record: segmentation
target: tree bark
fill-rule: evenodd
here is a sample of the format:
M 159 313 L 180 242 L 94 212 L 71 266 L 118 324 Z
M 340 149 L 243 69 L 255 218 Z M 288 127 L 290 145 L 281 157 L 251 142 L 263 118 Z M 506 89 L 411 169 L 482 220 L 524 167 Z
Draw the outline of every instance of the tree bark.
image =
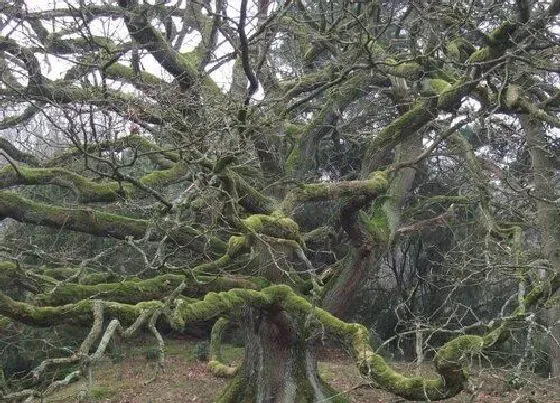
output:
M 263 403 L 281 402 L 292 403 L 324 401 L 339 402 L 344 401 L 336 396 L 327 384 L 320 379 L 317 371 L 316 360 L 311 343 L 303 332 L 304 324 L 298 322 L 279 307 L 273 306 L 267 310 L 251 308 L 246 311 L 244 320 L 246 324 L 246 349 L 245 360 L 237 375 L 230 383 L 218 401 L 220 403 L 248 402 Z
M 531 159 L 533 171 L 537 211 L 537 216 L 544 256 L 548 259 L 555 274 L 560 272 L 560 211 L 554 201 L 558 195 L 555 191 L 558 187 L 557 179 L 555 179 L 555 170 L 551 159 L 553 155 L 548 147 L 545 129 L 542 122 L 536 120 L 526 115 L 521 115 L 521 122 L 526 134 L 528 149 Z M 551 361 L 551 372 L 553 376 L 560 376 L 560 347 L 558 340 L 560 340 L 560 306 L 556 305 L 546 311 L 546 318 L 551 331 L 549 338 L 549 345 Z

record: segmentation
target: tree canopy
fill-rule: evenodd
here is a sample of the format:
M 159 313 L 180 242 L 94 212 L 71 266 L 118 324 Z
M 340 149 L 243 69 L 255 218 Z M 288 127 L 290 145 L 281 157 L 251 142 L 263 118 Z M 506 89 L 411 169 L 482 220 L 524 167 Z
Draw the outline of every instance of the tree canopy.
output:
M 233 321 L 246 330 L 245 360 L 239 368 L 229 368 L 213 353 L 209 365 L 216 375 L 234 378 L 218 401 L 295 402 L 343 399 L 318 376 L 314 347 L 328 336 L 348 346 L 362 375 L 384 389 L 409 400 L 441 400 L 458 394 L 466 387 L 468 358 L 495 348 L 514 332 L 540 330 L 549 335 L 553 374 L 560 373 L 558 288 L 560 284 L 559 88 L 559 0 L 541 0 L 224 1 L 55 0 L 47 4 L 26 0 L 0 1 L 0 162 L 0 214 L 3 242 L 0 259 L 0 337 L 19 331 L 23 325 L 35 328 L 69 325 L 87 330 L 74 352 L 41 361 L 23 389 L 7 385 L 0 367 L 0 399 L 8 400 L 45 395 L 81 376 L 104 354 L 112 337 L 148 331 L 156 338 L 161 365 L 165 365 L 164 329 L 183 331 L 199 321 L 212 322 L 212 342 L 219 345 L 222 329 Z M 372 345 L 372 331 L 388 340 L 393 332 L 430 335 L 437 378 L 405 376 L 394 370 Z M 40 382 L 48 368 L 75 365 L 64 377 L 45 384 Z

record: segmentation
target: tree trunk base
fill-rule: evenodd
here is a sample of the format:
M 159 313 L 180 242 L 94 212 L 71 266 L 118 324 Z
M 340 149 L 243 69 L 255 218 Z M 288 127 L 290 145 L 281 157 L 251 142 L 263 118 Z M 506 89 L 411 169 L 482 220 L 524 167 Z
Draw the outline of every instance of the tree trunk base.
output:
M 311 346 L 299 332 L 303 327 L 297 326 L 293 323 L 294 319 L 279 309 L 271 309 L 266 311 L 251 309 L 246 316 L 247 320 L 246 353 L 244 362 L 237 374 L 217 401 L 221 403 L 271 403 L 275 402 L 290 403 L 302 403 L 323 401 L 336 402 L 345 402 L 343 398 L 335 397 L 336 393 L 325 382 L 321 380 L 317 371 L 316 360 Z

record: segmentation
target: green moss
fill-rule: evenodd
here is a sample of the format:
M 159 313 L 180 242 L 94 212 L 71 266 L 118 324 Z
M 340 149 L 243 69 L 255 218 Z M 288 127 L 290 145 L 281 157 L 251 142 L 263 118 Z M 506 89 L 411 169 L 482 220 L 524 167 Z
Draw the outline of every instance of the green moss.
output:
M 24 198 L 13 192 L 0 191 L 0 214 L 18 221 L 27 223 L 88 233 L 99 236 L 119 238 L 124 239 L 127 235 L 141 238 L 145 236 L 145 231 L 152 224 L 147 220 L 130 218 L 125 216 L 87 209 L 78 209 L 62 208 L 42 203 L 35 202 Z M 154 237 L 158 235 L 156 231 Z
M 79 284 L 88 285 L 94 285 L 102 283 L 107 283 L 119 281 L 119 277 L 114 274 L 110 273 L 91 273 L 89 274 L 85 273 L 79 277 L 78 282 Z
M 229 313 L 246 305 L 258 307 L 267 305 L 268 301 L 264 294 L 255 290 L 245 289 L 233 289 L 227 292 L 206 294 L 202 301 L 189 304 L 181 304 L 177 305 L 171 317 L 173 326 L 178 329 L 182 329 L 187 322 L 199 320 L 207 320 L 220 315 Z
M 232 236 L 228 241 L 228 246 L 227 253 L 229 257 L 234 257 L 248 250 L 248 242 L 246 236 Z
M 298 224 L 293 220 L 284 216 L 282 213 L 274 212 L 271 214 L 254 214 L 243 220 L 242 221 L 248 231 L 253 232 L 260 233 L 277 238 L 289 239 L 298 241 L 300 240 Z
M 38 269 L 34 271 L 38 274 L 42 274 L 46 276 L 51 277 L 58 280 L 62 280 L 67 278 L 75 274 L 79 268 L 71 267 L 49 268 L 43 268 Z
M 260 192 L 247 182 L 243 177 L 233 170 L 229 169 L 226 174 L 232 179 L 235 184 L 239 198 L 238 203 L 245 208 L 246 211 L 250 213 L 257 213 L 268 214 L 273 212 L 275 208 L 275 203 L 274 199 L 268 197 L 261 192 Z
M 454 40 L 450 42 L 445 46 L 445 51 L 447 55 L 451 58 L 456 61 L 460 61 L 461 57 L 461 53 L 459 49 L 459 44 L 457 40 Z
M 248 388 L 245 387 L 247 381 L 240 370 L 235 378 L 229 382 L 226 388 L 217 400 L 216 403 L 221 403 L 252 402 L 256 401 L 254 395 L 250 396 L 246 395 Z
M 170 184 L 178 180 L 184 176 L 188 172 L 188 168 L 186 164 L 182 163 L 176 163 L 170 168 L 165 170 L 157 171 L 152 172 L 140 178 L 139 182 L 145 185 L 154 186 L 162 186 Z
M 427 79 L 423 81 L 423 89 L 425 93 L 439 95 L 453 86 L 450 83 L 444 80 L 440 79 Z
M 315 70 L 304 76 L 293 80 L 285 80 L 281 82 L 279 92 L 284 93 L 287 99 L 303 92 L 311 90 L 322 84 L 328 82 L 332 77 L 336 70 L 331 64 L 322 70 Z
M 509 22 L 505 22 L 501 23 L 499 27 L 494 30 L 489 36 L 488 39 L 491 45 L 496 46 L 502 45 L 505 41 L 506 42 L 510 40 L 510 35 L 514 33 L 518 26 L 516 23 Z
M 489 47 L 485 47 L 476 51 L 469 57 L 468 61 L 471 63 L 479 63 L 487 61 L 491 59 L 491 51 Z
M 337 200 L 362 196 L 368 197 L 372 200 L 376 198 L 386 191 L 388 184 L 388 173 L 383 171 L 376 171 L 370 175 L 368 179 L 364 181 L 348 181 L 329 183 L 318 183 L 301 185 L 291 190 L 286 196 L 283 203 L 282 210 L 287 214 L 291 214 L 298 203 L 307 202 Z
M 105 69 L 105 72 L 109 78 L 117 80 L 121 79 L 125 81 L 132 82 L 137 79 L 145 83 L 155 85 L 160 85 L 165 84 L 165 81 L 148 72 L 144 71 L 140 71 L 138 75 L 133 69 L 120 63 L 113 63 Z
M 137 303 L 144 300 L 158 299 L 167 293 L 169 293 L 183 281 L 184 276 L 170 275 L 165 275 L 143 280 L 129 280 L 118 283 L 100 284 L 93 285 L 71 284 L 63 284 L 58 286 L 53 292 L 46 294 L 40 294 L 35 297 L 35 302 L 40 305 L 61 305 L 82 300 L 96 295 L 101 296 L 108 300 L 116 301 L 124 303 Z
M 167 274 L 143 280 L 134 279 L 113 283 L 106 283 L 91 285 L 69 283 L 57 285 L 55 289 L 49 293 L 36 295 L 35 303 L 42 306 L 49 305 L 54 306 L 77 302 L 95 296 L 102 297 L 106 300 L 122 303 L 133 304 L 148 300 L 158 300 L 170 294 L 182 282 L 186 283 L 185 293 L 192 297 L 202 296 L 211 291 L 226 291 L 232 288 L 241 287 L 252 289 L 260 288 L 260 286 L 247 279 L 223 276 L 198 275 L 195 279 L 191 273 L 184 275 Z
M 0 332 L 7 328 L 7 327 L 13 323 L 13 320 L 9 318 L 4 316 L 0 316 Z M 0 366 L 0 370 L 1 372 L 1 368 Z M 1 373 L 0 376 L 2 375 Z
M 12 165 L 8 165 L 0 170 L 0 188 L 3 188 L 16 185 L 58 185 L 69 189 L 78 195 L 79 201 L 83 203 L 92 202 L 103 202 L 114 201 L 129 196 L 126 187 L 122 187 L 116 182 L 100 183 L 92 181 L 88 178 L 73 172 L 60 168 L 38 168 L 23 166 L 19 166 L 16 171 Z
M 179 153 L 170 151 L 163 151 L 160 147 L 153 143 L 145 137 L 138 135 L 128 135 L 122 139 L 122 145 L 126 147 L 136 147 L 143 152 L 156 152 L 160 153 L 164 156 L 169 160 L 173 162 L 180 162 L 181 158 Z M 114 144 L 115 147 L 120 147 L 121 139 Z
M 375 171 L 369 175 L 368 180 L 368 186 L 377 193 L 381 193 L 386 191 L 389 185 L 388 175 L 389 176 L 388 171 Z
M 297 124 L 286 122 L 283 127 L 284 133 L 287 136 L 292 137 L 296 137 L 303 133 L 305 129 L 305 125 Z
M 74 304 L 70 304 L 56 307 L 38 307 L 27 303 L 15 301 L 0 292 L 0 314 L 11 318 L 21 323 L 40 327 L 51 326 L 55 324 L 69 324 L 85 326 L 91 326 L 93 306 L 94 300 L 82 300 Z M 134 305 L 130 305 L 113 302 L 104 302 L 105 313 L 110 317 L 120 320 L 123 325 L 127 326 L 133 323 L 143 310 L 150 310 L 163 307 L 162 303 L 158 301 L 151 301 L 149 302 L 144 302 Z
M 237 367 L 231 367 L 222 363 L 218 361 L 210 360 L 208 363 L 208 367 L 214 376 L 221 378 L 229 378 L 233 376 L 237 373 Z
M 231 367 L 223 363 L 224 361 L 222 355 L 222 341 L 223 333 L 230 321 L 226 318 L 222 317 L 212 326 L 210 348 L 210 358 L 208 366 L 212 373 L 216 376 L 224 378 L 229 378 L 235 375 L 237 371 L 237 367 Z
M 286 159 L 285 164 L 285 172 L 290 175 L 295 173 L 297 171 L 298 167 L 301 162 L 302 154 L 302 147 L 301 140 L 298 139 L 294 145 L 292 150 Z
M 359 210 L 359 216 L 360 220 L 365 226 L 368 232 L 376 239 L 380 241 L 385 242 L 389 240 L 390 233 L 388 220 L 386 215 L 382 208 L 378 207 L 373 208 L 371 213 L 369 214 Z
M 217 272 L 222 268 L 232 263 L 232 258 L 229 253 L 211 262 L 205 263 L 198 265 L 192 269 L 188 269 L 186 272 L 194 273 L 195 275 L 202 274 L 206 274 L 210 273 Z
M 463 96 L 467 95 L 472 88 L 474 87 L 473 83 L 466 79 L 461 79 L 456 81 L 450 86 L 443 90 L 439 95 L 437 102 L 437 106 L 443 110 L 452 110 L 460 105 L 460 102 Z
M 378 169 L 379 160 L 381 156 L 385 155 L 385 152 L 399 144 L 408 136 L 414 135 L 417 130 L 433 118 L 437 101 L 431 98 L 427 98 L 420 101 L 415 102 L 411 109 L 399 117 L 395 119 L 375 136 L 370 142 L 363 159 L 363 172 L 368 174 L 374 170 Z
M 418 78 L 421 72 L 421 67 L 418 63 L 412 62 L 404 62 L 406 63 L 401 63 L 391 66 L 391 71 L 395 76 L 409 79 L 413 80 Z
M 471 54 L 475 52 L 474 46 L 468 41 L 462 37 L 459 37 L 447 43 L 445 47 L 445 52 L 450 58 L 456 62 L 463 62 L 470 57 Z
M 273 305 L 306 319 L 312 318 L 319 323 L 321 328 L 338 337 L 350 346 L 359 369 L 364 375 L 369 377 L 381 387 L 407 399 L 416 400 L 439 400 L 456 394 L 462 389 L 467 376 L 462 361 L 471 354 L 478 353 L 496 339 L 477 336 L 460 336 L 447 343 L 436 353 L 435 362 L 437 371 L 441 374 L 442 379 L 428 379 L 420 377 L 407 377 L 393 370 L 380 355 L 373 352 L 369 344 L 369 332 L 363 325 L 346 323 L 314 305 L 285 285 L 275 285 L 259 291 L 243 289 L 232 289 L 226 292 L 207 294 L 202 301 L 177 303 L 172 316 L 174 326 L 182 328 L 188 321 L 205 320 L 234 312 L 244 307 L 265 308 Z M 50 324 L 57 318 L 65 318 L 65 323 L 88 323 L 91 319 L 93 301 L 83 300 L 76 304 L 59 307 L 38 308 L 28 304 L 16 302 L 0 293 L 0 314 L 7 315 L 23 322 L 43 325 Z M 143 309 L 160 309 L 163 303 L 155 302 L 128 305 L 116 303 L 103 303 L 108 316 L 118 318 L 126 323 L 131 323 Z M 239 376 L 227 389 L 234 388 L 237 394 L 241 387 L 245 388 L 247 380 Z M 213 360 L 219 363 L 219 355 Z M 224 369 L 215 363 L 216 368 Z M 222 319 L 220 326 L 225 325 Z M 303 385 L 301 392 L 305 392 Z
M 0 276 L 5 277 L 10 277 L 15 275 L 15 274 L 18 270 L 17 266 L 14 262 L 8 261 L 0 261 Z

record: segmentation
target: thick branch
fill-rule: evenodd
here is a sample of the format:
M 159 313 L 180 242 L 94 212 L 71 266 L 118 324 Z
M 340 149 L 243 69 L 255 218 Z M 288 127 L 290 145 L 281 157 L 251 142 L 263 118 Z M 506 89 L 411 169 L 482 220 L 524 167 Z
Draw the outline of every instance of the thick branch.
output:
M 25 108 L 25 109 L 20 115 L 7 117 L 0 121 L 0 130 L 4 130 L 10 128 L 23 124 L 34 117 L 41 109 L 44 104 L 43 102 L 40 102 L 36 105 L 31 105 Z M 36 165 L 36 158 L 31 156 L 27 157 L 26 160 L 21 159 L 17 159 L 12 155 L 10 154 L 16 161 L 25 162 L 31 165 Z M 4 148 L 7 152 L 11 151 L 10 146 L 13 147 L 13 145 L 6 146 L 7 140 L 3 138 L 0 138 L 0 147 Z M 17 149 L 18 153 L 23 154 Z
M 192 275 L 176 275 L 168 274 L 142 280 L 136 279 L 127 280 L 117 283 L 112 283 L 92 285 L 70 284 L 63 284 L 56 287 L 53 292 L 37 295 L 34 302 L 42 306 L 56 306 L 78 302 L 84 299 L 95 298 L 101 298 L 105 301 L 110 301 L 128 304 L 136 304 L 143 301 L 158 300 L 168 295 L 177 287 L 184 282 L 185 286 L 183 294 L 191 298 L 199 298 L 212 291 L 216 292 L 225 291 L 235 288 L 260 289 L 260 287 L 249 279 L 226 276 L 209 276 L 205 275 L 193 277 Z
M 87 233 L 98 236 L 125 239 L 131 236 L 138 239 L 142 239 L 148 234 L 148 240 L 160 240 L 168 234 L 169 240 L 199 251 L 204 251 L 208 245 L 213 252 L 224 254 L 226 247 L 224 242 L 215 238 L 210 238 L 206 246 L 206 238 L 197 231 L 187 226 L 182 226 L 166 233 L 165 228 L 159 228 L 148 220 L 131 218 L 120 215 L 87 209 L 78 209 L 64 208 L 36 202 L 26 199 L 12 192 L 0 191 L 0 218 L 11 218 L 17 221 L 54 228 Z
M 33 155 L 23 152 L 18 149 L 5 138 L 0 137 L 0 148 L 10 157 L 15 161 L 25 163 L 34 166 L 39 165 L 39 159 Z
M 134 40 L 150 52 L 155 59 L 161 64 L 161 66 L 180 82 L 183 89 L 188 89 L 192 87 L 196 81 L 198 76 L 198 72 L 195 66 L 189 63 L 187 58 L 186 58 L 172 48 L 165 39 L 149 22 L 145 14 L 138 8 L 138 4 L 136 0 L 119 0 L 117 4 L 130 12 L 125 18 L 125 22 L 127 26 L 129 33 Z
M 343 198 L 365 198 L 370 201 L 374 200 L 378 196 L 385 191 L 388 185 L 386 172 L 375 172 L 368 180 L 358 181 L 351 181 L 327 183 L 305 184 L 298 187 L 290 191 L 283 202 L 282 210 L 287 214 L 291 214 L 298 203 L 339 200 Z
M 57 185 L 68 188 L 78 196 L 78 200 L 83 203 L 94 202 L 104 202 L 115 201 L 126 197 L 127 189 L 116 182 L 102 183 L 94 182 L 85 177 L 73 172 L 60 168 L 33 168 L 22 166 L 15 167 L 12 165 L 6 165 L 0 172 L 0 189 L 4 189 L 12 186 L 23 185 Z

